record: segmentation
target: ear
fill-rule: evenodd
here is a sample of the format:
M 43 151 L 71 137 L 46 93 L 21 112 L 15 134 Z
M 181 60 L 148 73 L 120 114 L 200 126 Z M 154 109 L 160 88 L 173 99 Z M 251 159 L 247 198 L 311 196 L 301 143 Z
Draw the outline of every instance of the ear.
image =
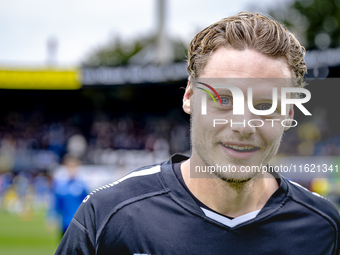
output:
M 293 119 L 294 117 L 294 107 L 293 109 L 294 105 L 292 103 L 290 106 L 289 104 L 289 109 L 287 117 L 287 119 Z M 292 121 L 288 122 L 287 121 L 287 125 L 289 123 L 290 126 L 292 125 Z M 289 129 L 291 127 L 286 127 L 284 129 L 285 131 Z
M 190 100 L 191 96 L 193 95 L 193 91 L 191 87 L 191 81 L 189 76 L 188 82 L 183 98 L 183 106 L 182 106 L 185 113 L 189 114 L 191 113 L 190 108 L 191 105 L 189 104 L 191 103 Z

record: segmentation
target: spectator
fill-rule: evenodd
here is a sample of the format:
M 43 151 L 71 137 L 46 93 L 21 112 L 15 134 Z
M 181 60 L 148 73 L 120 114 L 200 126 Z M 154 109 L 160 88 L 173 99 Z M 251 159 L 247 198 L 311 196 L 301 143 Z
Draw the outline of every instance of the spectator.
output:
M 52 192 L 54 195 L 54 209 L 57 214 L 61 216 L 61 235 L 64 234 L 74 215 L 77 209 L 82 201 L 87 195 L 85 183 L 78 177 L 79 167 L 81 163 L 79 159 L 72 155 L 68 154 L 63 158 L 63 162 L 66 171 L 59 174 L 54 177 L 53 182 Z

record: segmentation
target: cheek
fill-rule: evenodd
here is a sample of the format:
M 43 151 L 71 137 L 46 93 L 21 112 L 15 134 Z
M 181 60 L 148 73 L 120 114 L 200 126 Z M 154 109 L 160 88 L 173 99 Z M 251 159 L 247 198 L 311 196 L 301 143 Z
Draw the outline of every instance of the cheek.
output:
M 216 118 L 216 116 L 211 115 L 207 114 L 209 115 L 199 116 L 197 122 L 196 121 L 197 128 L 201 130 L 201 132 L 204 132 L 204 137 L 209 137 L 214 140 L 217 136 L 220 136 L 229 130 L 230 128 L 229 120 L 228 119 Z
M 283 129 L 281 125 L 272 127 L 271 125 L 262 130 L 261 134 L 263 141 L 264 139 L 267 145 L 266 149 L 264 152 L 263 159 L 262 159 L 265 164 L 266 164 L 274 157 L 278 150 L 281 140 L 283 132 Z
M 201 114 L 197 114 L 197 112 L 194 113 L 196 114 L 192 114 L 191 122 L 191 126 L 192 130 L 191 130 L 195 137 L 196 138 L 200 139 L 204 139 L 205 137 L 213 132 L 214 132 L 213 123 L 211 119 L 207 116 L 202 116 Z
M 270 123 L 269 125 L 264 125 L 263 127 L 259 128 L 259 132 L 261 136 L 266 142 L 268 146 L 275 144 L 280 143 L 284 128 L 283 130 L 283 128 L 281 124 L 277 124 L 272 127 Z

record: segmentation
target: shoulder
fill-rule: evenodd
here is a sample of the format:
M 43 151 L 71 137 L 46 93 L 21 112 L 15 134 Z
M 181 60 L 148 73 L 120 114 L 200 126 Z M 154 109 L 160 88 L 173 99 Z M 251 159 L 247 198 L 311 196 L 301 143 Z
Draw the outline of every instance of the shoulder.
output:
M 333 204 L 333 203 L 326 198 L 314 192 L 312 192 L 295 182 L 284 179 L 287 184 L 289 188 L 289 195 L 292 199 L 294 201 L 307 209 L 312 213 L 320 215 L 323 218 L 331 223 L 337 229 L 340 225 L 340 217 L 339 213 L 337 209 Z
M 159 175 L 161 171 L 161 164 L 155 164 L 157 165 L 146 166 L 138 169 L 119 179 L 105 185 L 94 190 L 83 200 L 83 204 L 89 203 L 94 204 L 99 207 L 101 207 L 103 203 L 110 203 L 111 205 L 115 205 L 120 203 L 126 200 L 152 192 L 156 192 L 163 189 L 163 186 L 160 179 Z
M 138 207 L 145 201 L 149 201 L 169 192 L 169 188 L 165 184 L 161 175 L 162 163 L 140 168 L 119 179 L 92 191 L 82 202 L 72 220 L 64 236 L 56 254 L 70 254 L 76 250 L 82 251 L 82 254 L 89 254 L 88 251 L 91 250 L 93 255 L 96 247 L 97 241 L 106 225 L 120 212 L 129 210 L 133 213 L 134 205 Z M 124 220 L 112 221 L 123 226 L 128 222 Z
M 97 232 L 99 228 L 103 226 L 108 219 L 120 209 L 129 205 L 151 197 L 160 195 L 168 192 L 168 188 L 164 184 L 160 175 L 161 169 L 161 164 L 155 164 L 157 165 L 146 166 L 138 169 L 119 179 L 101 187 L 91 192 L 83 201 L 77 211 L 72 222 L 89 234 L 93 234 Z

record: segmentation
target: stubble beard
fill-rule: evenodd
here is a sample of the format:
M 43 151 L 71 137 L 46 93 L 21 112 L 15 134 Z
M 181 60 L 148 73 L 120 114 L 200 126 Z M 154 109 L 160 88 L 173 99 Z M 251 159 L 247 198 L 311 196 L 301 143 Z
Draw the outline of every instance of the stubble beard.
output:
M 212 148 L 213 145 L 219 146 L 219 140 L 215 139 L 211 141 L 208 139 L 203 139 L 205 136 L 204 132 L 201 132 L 201 130 L 195 128 L 193 122 L 192 113 L 190 119 L 190 134 L 192 151 L 195 150 L 198 155 L 203 162 L 207 166 L 217 166 L 218 164 L 211 154 Z M 210 176 L 220 179 L 225 182 L 237 188 L 242 187 L 254 178 L 261 174 L 258 172 L 238 173 L 240 172 L 215 172 Z M 245 165 L 243 160 L 233 159 L 229 164 L 237 165 L 238 166 Z M 263 141 L 260 148 L 265 148 L 266 145 Z M 208 141 L 209 144 L 206 144 L 202 141 Z M 250 141 L 249 139 L 246 141 Z

